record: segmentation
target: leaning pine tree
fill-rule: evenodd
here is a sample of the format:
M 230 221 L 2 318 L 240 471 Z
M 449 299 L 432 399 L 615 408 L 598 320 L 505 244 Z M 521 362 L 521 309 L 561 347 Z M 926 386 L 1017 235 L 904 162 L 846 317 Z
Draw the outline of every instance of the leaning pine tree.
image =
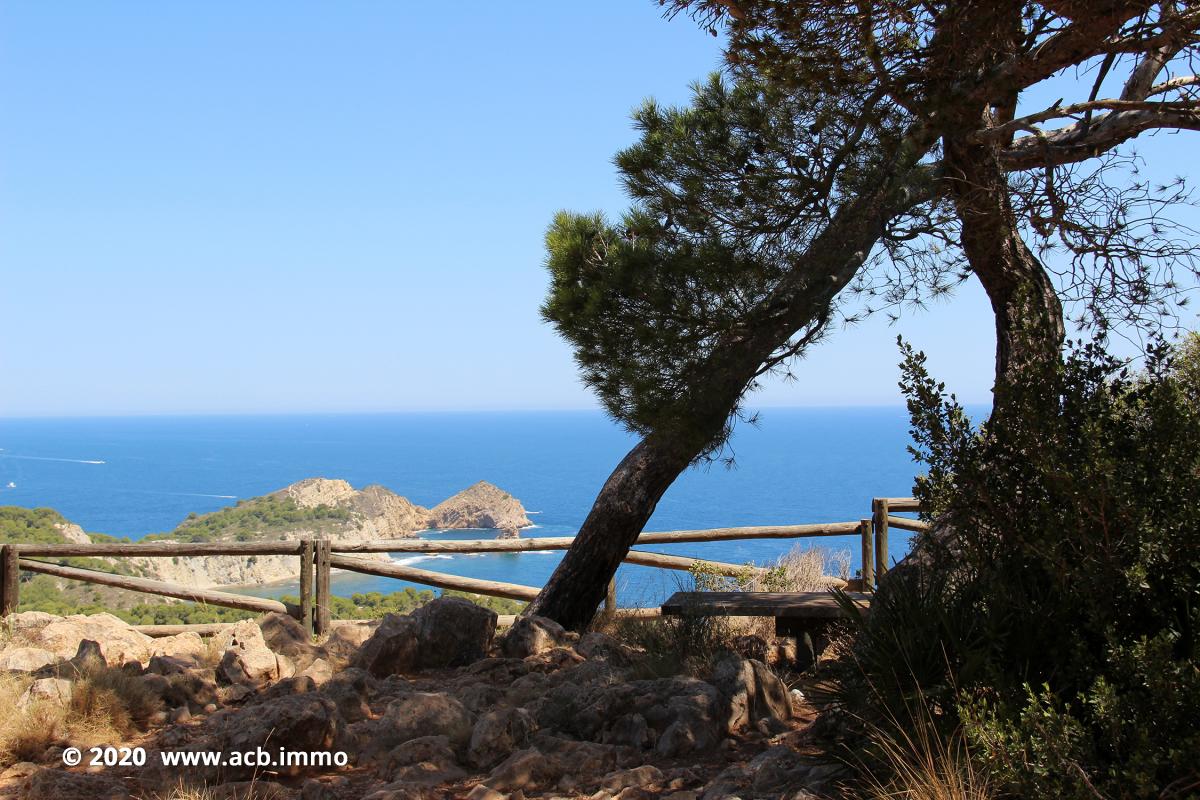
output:
M 650 104 L 637 114 L 642 140 L 617 158 L 636 208 L 618 223 L 567 214 L 557 217 L 547 238 L 552 287 L 543 313 L 573 345 L 585 378 L 613 417 L 643 437 L 607 480 L 574 545 L 531 609 L 577 629 L 590 620 L 607 583 L 669 484 L 690 464 L 719 456 L 747 390 L 816 340 L 839 312 L 839 293 L 848 288 L 868 297 L 855 314 L 944 294 L 958 280 L 978 276 L 994 307 L 997 337 L 997 410 L 1004 406 L 1004 386 L 1060 364 L 1064 300 L 1078 302 L 1082 322 L 1102 329 L 1112 321 L 1152 327 L 1183 294 L 1173 272 L 1196 272 L 1191 238 L 1162 215 L 1165 208 L 1188 197 L 1181 181 L 1156 188 L 1136 176 L 1136 158 L 1117 148 L 1144 132 L 1200 128 L 1199 80 L 1186 69 L 1200 39 L 1200 12 L 1189 3 L 1124 0 L 1076 3 L 822 0 L 660 0 L 674 12 L 687 10 L 709 25 L 727 25 L 733 88 L 715 81 L 699 88 L 690 109 L 664 111 Z M 1088 100 L 1027 113 L 1017 111 L 1019 94 L 1076 69 L 1096 73 Z M 1053 270 L 1037 256 L 1057 250 L 1070 254 Z M 1102 100 L 1104 88 L 1119 77 L 1120 95 Z
M 618 155 L 617 164 L 637 206 L 615 224 L 598 215 L 558 214 L 546 237 L 551 286 L 542 314 L 573 347 L 584 378 L 612 417 L 642 437 L 604 484 L 570 551 L 529 610 L 578 629 L 590 623 L 608 582 L 669 486 L 689 465 L 720 458 L 745 395 L 763 375 L 780 369 L 820 337 L 837 311 L 836 297 L 861 273 L 877 241 L 887 236 L 890 223 L 927 204 L 934 174 L 923 162 L 932 142 L 918 131 L 906 131 L 902 113 L 877 97 L 823 96 L 811 102 L 771 93 L 752 83 L 729 84 L 716 77 L 696 88 L 693 105 L 685 109 L 663 109 L 650 102 L 635 115 L 642 141 Z M 927 208 L 913 219 L 928 224 Z

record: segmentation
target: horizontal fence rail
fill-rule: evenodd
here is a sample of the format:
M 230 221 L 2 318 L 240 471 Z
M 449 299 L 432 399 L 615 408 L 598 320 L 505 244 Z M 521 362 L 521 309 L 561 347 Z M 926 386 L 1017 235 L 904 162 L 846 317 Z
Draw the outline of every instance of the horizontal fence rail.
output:
M 358 558 L 354 554 L 401 553 L 481 553 L 567 550 L 575 537 L 546 537 L 542 538 L 441 541 L 414 539 L 377 540 L 368 542 L 311 539 L 258 542 L 189 542 L 17 543 L 0 546 L 0 619 L 15 611 L 19 604 L 19 575 L 21 570 L 170 598 L 261 613 L 286 613 L 301 621 L 310 633 L 327 633 L 337 622 L 331 620 L 330 572 L 334 569 L 402 580 L 440 588 L 525 601 L 532 600 L 541 590 L 537 587 L 458 576 L 370 558 Z M 42 558 L 103 557 L 253 556 L 263 555 L 299 556 L 299 605 L 212 589 L 191 588 L 152 579 L 46 562 Z M 928 531 L 928 522 L 893 514 L 921 510 L 915 498 L 873 498 L 871 517 L 852 522 L 739 527 L 642 533 L 634 544 L 642 546 L 754 539 L 794 539 L 860 535 L 862 558 L 861 576 L 850 583 L 869 592 L 887 569 L 889 527 L 915 532 Z M 705 572 L 738 577 L 766 568 L 630 549 L 623 563 L 663 569 L 690 570 L 702 567 Z M 134 626 L 150 635 L 172 635 L 165 631 L 217 631 L 229 622 L 197 625 Z M 606 607 L 623 615 L 653 615 L 658 609 L 616 609 L 614 586 L 610 585 Z
M 138 592 L 262 613 L 295 613 L 296 607 L 291 607 L 277 600 L 217 591 L 187 588 L 166 582 L 30 560 L 19 559 L 19 568 L 27 571 L 71 579 Z

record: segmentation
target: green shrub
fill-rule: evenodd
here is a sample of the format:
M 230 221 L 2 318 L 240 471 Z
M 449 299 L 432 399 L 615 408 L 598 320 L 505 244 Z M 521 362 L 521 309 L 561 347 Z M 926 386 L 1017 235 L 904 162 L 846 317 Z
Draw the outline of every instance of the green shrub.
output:
M 844 677 L 843 700 L 855 714 L 895 713 L 915 697 L 935 703 L 944 732 L 964 725 L 974 753 L 1003 788 L 1017 796 L 1057 796 L 1062 798 L 1194 796 L 1200 791 L 1200 573 L 1200 370 L 1195 369 L 1200 348 L 1192 338 L 1173 367 L 1166 347 L 1152 346 L 1144 372 L 1132 374 L 1095 344 L 1075 348 L 1061 372 L 1035 385 L 1010 387 L 1011 410 L 974 429 L 962 409 L 926 372 L 923 357 L 905 346 L 904 387 L 913 421 L 914 454 L 929 467 L 914 489 L 935 529 L 917 541 L 917 558 L 889 574 L 854 645 L 855 664 Z

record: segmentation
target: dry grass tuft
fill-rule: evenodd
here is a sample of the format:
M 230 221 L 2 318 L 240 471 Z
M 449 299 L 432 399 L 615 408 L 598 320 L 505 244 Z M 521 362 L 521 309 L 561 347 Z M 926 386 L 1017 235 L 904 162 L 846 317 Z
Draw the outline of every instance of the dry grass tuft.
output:
M 0 764 L 6 765 L 20 761 L 36 760 L 48 747 L 56 742 L 65 717 L 65 709 L 59 704 L 41 700 L 20 709 L 17 704 L 33 680 L 28 675 L 8 673 L 0 675 L 0 707 L 6 711 L 0 721 Z
M 154 800 L 215 800 L 216 794 L 209 787 L 188 784 L 181 779 L 176 785 L 170 788 L 166 794 L 155 794 Z
M 151 716 L 161 709 L 161 702 L 139 679 L 120 670 L 93 662 L 85 664 L 67 676 L 74 680 L 70 701 L 38 700 L 19 708 L 19 702 L 33 680 L 28 675 L 0 674 L 0 707 L 8 712 L 0 720 L 0 764 L 10 764 L 19 761 L 37 761 L 52 744 L 66 744 L 85 747 L 124 740 L 148 726 Z
M 867 800 L 994 800 L 998 796 L 987 776 L 975 764 L 967 738 L 960 726 L 949 734 L 938 728 L 927 700 L 919 699 L 901 710 L 899 715 L 888 712 L 885 726 L 870 725 L 867 732 L 871 750 L 877 758 L 877 766 L 874 770 L 864 763 L 860 771 L 864 776 L 863 797 Z
M 139 678 L 119 669 L 92 662 L 81 666 L 75 676 L 74 690 L 69 705 L 69 736 L 72 742 L 94 744 L 126 738 L 147 728 L 151 717 L 162 709 L 162 701 Z

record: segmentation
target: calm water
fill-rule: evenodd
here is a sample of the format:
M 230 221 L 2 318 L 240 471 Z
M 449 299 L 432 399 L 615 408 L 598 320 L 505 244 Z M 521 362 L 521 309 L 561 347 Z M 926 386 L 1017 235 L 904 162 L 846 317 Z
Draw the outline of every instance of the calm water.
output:
M 174 528 L 189 512 L 205 513 L 313 476 L 345 479 L 358 488 L 376 482 L 428 507 L 483 478 L 519 497 L 538 526 L 523 535 L 572 535 L 584 519 L 602 482 L 635 440 L 598 412 L 521 412 L 507 413 L 115 418 L 32 420 L 0 420 L 0 505 L 50 506 L 89 531 L 134 538 Z M 870 497 L 908 495 L 917 467 L 906 452 L 908 421 L 903 408 L 853 408 L 849 409 L 769 409 L 758 427 L 740 425 L 731 444 L 738 464 L 731 470 L 719 465 L 689 471 L 667 492 L 646 530 L 856 520 L 869 515 Z M 556 553 L 397 557 L 429 569 L 538 586 L 546 581 L 561 555 Z M 795 544 L 784 539 L 678 545 L 657 550 L 737 563 L 772 561 Z M 653 603 L 678 587 L 680 574 L 625 565 L 617 578 L 622 603 Z M 337 593 L 396 590 L 402 582 L 363 576 L 335 577 Z M 854 568 L 861 564 L 857 536 L 802 541 L 800 545 L 850 551 Z M 893 534 L 890 557 L 903 556 L 907 539 Z M 456 531 L 429 536 L 476 539 L 489 533 Z

